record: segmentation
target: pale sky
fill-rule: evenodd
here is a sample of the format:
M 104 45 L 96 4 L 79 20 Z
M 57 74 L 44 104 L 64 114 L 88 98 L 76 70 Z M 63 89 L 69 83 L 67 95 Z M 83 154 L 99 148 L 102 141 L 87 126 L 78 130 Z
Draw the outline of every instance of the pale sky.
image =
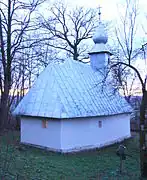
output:
M 67 2 L 73 5 L 74 7 L 74 5 L 79 6 L 83 6 L 87 8 L 95 8 L 99 6 L 99 4 L 102 8 L 102 18 L 105 19 L 113 19 L 116 15 L 116 2 L 119 0 L 73 0 L 75 1 L 69 0 L 64 0 Z
M 95 8 L 99 6 L 99 4 L 102 8 L 102 18 L 106 20 L 112 20 L 116 18 L 118 14 L 118 5 L 124 2 L 126 0 L 65 0 L 65 2 L 67 2 L 72 6 L 83 6 L 89 8 Z M 147 12 L 147 0 L 139 0 L 140 8 L 143 13 L 146 12 Z
M 48 14 L 49 13 L 47 9 L 46 9 L 48 6 L 51 7 L 53 2 L 54 3 L 55 3 L 59 1 L 69 5 L 66 7 L 72 8 L 76 6 L 82 6 L 86 8 L 98 8 L 99 6 L 103 8 L 101 8 L 101 14 L 102 12 L 101 18 L 102 20 L 113 21 L 118 20 L 120 8 L 121 5 L 121 11 L 125 10 L 125 7 L 123 10 L 124 5 L 126 0 L 47 0 L 47 2 L 44 7 L 43 10 L 44 15 Z M 140 17 L 138 17 L 142 20 L 138 22 L 144 24 L 143 18 L 144 19 L 146 15 L 147 17 L 147 0 L 129 0 L 132 1 L 139 1 L 139 9 Z

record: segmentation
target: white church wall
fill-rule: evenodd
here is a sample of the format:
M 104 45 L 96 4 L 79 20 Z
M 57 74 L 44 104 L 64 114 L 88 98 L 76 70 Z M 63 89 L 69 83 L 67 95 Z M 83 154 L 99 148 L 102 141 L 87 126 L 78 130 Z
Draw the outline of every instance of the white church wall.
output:
M 42 119 L 38 117 L 37 118 L 27 117 L 22 117 L 21 120 L 21 143 L 29 144 L 39 146 L 46 147 L 52 150 L 61 148 L 60 129 L 61 131 L 61 121 L 54 120 L 50 120 L 46 122 Z M 45 123 L 47 124 L 44 124 Z
M 94 70 L 98 70 L 98 69 L 102 71 L 103 71 L 103 70 L 105 66 L 106 59 L 107 57 L 105 56 L 109 56 L 104 53 L 100 53 L 98 54 L 94 54 L 90 55 L 90 62 L 91 66 Z
M 81 149 L 87 149 L 105 146 L 122 140 L 131 136 L 130 133 L 130 115 L 125 114 L 121 114 L 121 115 L 91 118 L 82 118 L 66 120 L 62 120 L 61 123 L 61 147 L 63 152 L 77 151 Z
M 89 149 L 99 147 L 105 146 L 122 140 L 131 136 L 130 133 L 130 115 L 125 114 L 121 114 L 121 115 L 98 117 L 68 119 L 58 120 L 51 120 L 47 121 L 46 127 L 43 127 L 42 120 L 44 120 L 40 118 L 24 117 L 21 118 L 21 143 L 23 143 L 41 147 L 45 147 L 51 150 L 57 151 L 68 152 L 77 151 L 85 149 Z

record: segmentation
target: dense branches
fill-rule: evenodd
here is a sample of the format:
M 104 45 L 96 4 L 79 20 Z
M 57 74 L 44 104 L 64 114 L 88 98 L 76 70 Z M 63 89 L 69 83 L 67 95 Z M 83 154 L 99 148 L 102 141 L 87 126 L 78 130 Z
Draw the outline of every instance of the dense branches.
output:
M 86 40 L 90 39 L 91 38 L 96 26 L 96 13 L 94 9 L 92 9 L 76 8 L 70 11 L 67 8 L 64 4 L 60 3 L 58 4 L 54 4 L 52 8 L 50 9 L 51 15 L 47 18 L 43 17 L 40 21 L 41 25 L 52 38 L 55 41 L 50 42 L 48 45 L 52 47 L 57 48 L 61 50 L 64 50 L 68 55 L 73 57 L 73 59 L 78 60 L 80 60 L 85 57 L 87 50 Z
M 112 67 L 116 67 L 113 69 L 113 73 L 116 78 L 115 79 L 115 84 L 117 84 L 119 89 L 123 90 L 123 92 L 128 100 L 129 103 L 129 97 L 132 96 L 134 83 L 136 82 L 137 76 L 143 86 L 142 77 L 139 72 L 139 71 L 135 66 L 135 62 L 139 54 L 141 49 L 136 47 L 135 45 L 136 41 L 137 21 L 138 11 L 138 1 L 133 2 L 135 1 L 126 0 L 125 3 L 122 8 L 119 9 L 120 16 L 119 19 L 117 26 L 115 29 L 115 37 L 116 37 L 115 41 L 115 45 L 114 56 L 113 61 L 111 61 L 112 65 Z
M 25 48 L 24 46 L 29 32 L 33 29 L 36 28 L 32 22 L 31 17 L 33 13 L 36 9 L 43 1 L 44 0 L 32 0 L 27 2 L 23 1 L 13 0 L 8 0 L 7 3 L 0 1 L 0 61 L 0 86 L 1 94 L 0 111 L 1 115 L 0 124 L 1 128 L 7 124 L 7 118 L 9 110 L 9 98 L 10 90 L 15 86 L 13 77 L 15 76 L 16 66 L 17 64 L 22 63 L 20 57 L 20 50 Z M 22 75 L 20 75 L 16 77 L 20 77 Z M 18 78 L 17 81 L 15 82 L 18 82 Z

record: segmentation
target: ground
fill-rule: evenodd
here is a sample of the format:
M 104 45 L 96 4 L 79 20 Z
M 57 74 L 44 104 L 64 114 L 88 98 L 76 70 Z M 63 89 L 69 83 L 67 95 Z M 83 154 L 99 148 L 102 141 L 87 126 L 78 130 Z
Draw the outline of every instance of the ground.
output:
M 129 179 L 138 180 L 139 178 L 139 154 L 138 141 L 137 137 L 124 141 L 123 144 L 127 146 L 127 152 L 131 157 L 128 156 L 124 163 L 124 169 L 123 175 L 120 175 L 118 171 L 120 162 L 119 158 L 116 154 L 116 150 L 119 144 L 114 145 L 109 147 L 97 150 L 90 151 L 70 154 L 63 154 L 55 153 L 28 147 L 20 146 L 19 143 L 19 132 L 9 132 L 11 131 L 5 133 L 0 136 L 0 175 L 2 180 L 2 175 L 6 175 L 5 176 L 4 180 L 11 180 L 15 179 L 26 180 L 48 180 L 53 179 L 57 180 L 61 179 L 70 180 L 102 179 L 114 179 L 125 180 Z

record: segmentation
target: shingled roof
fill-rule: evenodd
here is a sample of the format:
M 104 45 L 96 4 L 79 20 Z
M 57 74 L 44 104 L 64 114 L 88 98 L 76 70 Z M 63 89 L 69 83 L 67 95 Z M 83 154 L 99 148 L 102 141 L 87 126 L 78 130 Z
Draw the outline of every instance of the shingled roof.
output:
M 81 117 L 100 116 L 104 116 L 125 113 L 129 113 L 133 110 L 131 108 L 124 98 L 120 96 L 118 92 L 114 92 L 109 86 L 103 87 L 101 82 L 103 78 L 100 72 L 95 72 L 89 65 L 69 59 L 68 59 L 61 63 L 55 63 L 49 64 L 46 68 L 40 75 L 30 90 L 18 105 L 14 112 L 15 115 L 31 116 L 35 116 L 53 118 L 72 118 Z

